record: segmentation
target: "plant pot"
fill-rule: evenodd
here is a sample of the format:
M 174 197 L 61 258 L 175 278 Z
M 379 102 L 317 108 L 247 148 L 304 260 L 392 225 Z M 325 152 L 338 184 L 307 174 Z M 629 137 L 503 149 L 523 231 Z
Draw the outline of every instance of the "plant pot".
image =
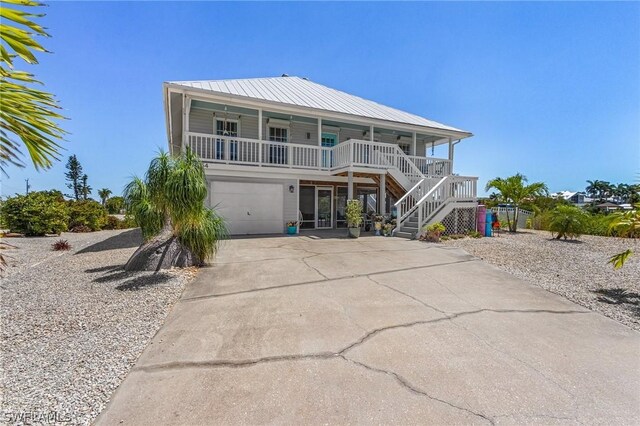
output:
M 297 227 L 295 226 L 291 226 L 287 227 L 287 232 L 289 235 L 293 235 L 297 233 Z
M 348 233 L 349 237 L 354 238 L 358 238 L 360 235 L 360 231 L 362 230 L 358 227 L 359 228 L 350 228 L 352 227 L 348 228 Z

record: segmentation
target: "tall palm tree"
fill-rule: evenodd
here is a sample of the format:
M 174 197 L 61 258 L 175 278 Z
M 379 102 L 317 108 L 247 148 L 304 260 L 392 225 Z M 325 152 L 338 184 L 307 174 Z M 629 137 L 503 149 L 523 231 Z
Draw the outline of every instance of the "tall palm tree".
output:
M 509 218 L 507 209 L 507 219 L 509 223 L 509 230 L 512 232 L 517 232 L 517 224 L 519 216 L 519 206 L 523 201 L 532 199 L 541 196 L 548 195 L 548 190 L 547 185 L 541 182 L 537 182 L 527 185 L 528 179 L 524 175 L 517 173 L 516 175 L 505 178 L 496 178 L 489 181 L 486 185 L 485 190 L 496 189 L 499 193 L 498 195 L 501 201 L 512 204 L 514 208 L 514 219 L 512 222 Z
M 103 188 L 103 189 L 98 190 L 98 194 L 101 200 L 102 205 L 105 206 L 107 200 L 112 193 L 112 191 L 111 190 L 107 188 Z
M 22 7 L 36 7 L 44 4 L 29 0 L 1 0 L 0 5 L 0 38 L 3 42 L 0 46 L 0 171 L 5 172 L 4 168 L 9 164 L 24 167 L 21 157 L 21 144 L 25 147 L 36 169 L 51 167 L 53 160 L 57 160 L 60 147 L 57 140 L 62 138 L 65 133 L 55 121 L 65 118 L 57 112 L 60 107 L 52 94 L 38 89 L 32 86 L 41 83 L 30 73 L 16 70 L 14 60 L 19 58 L 30 64 L 38 64 L 34 52 L 48 52 L 32 37 L 34 35 L 48 37 L 46 30 L 31 19 L 43 16 L 7 6 L 18 5 Z
M 162 151 L 151 162 L 144 179 L 136 177 L 126 186 L 124 193 L 128 212 L 132 214 L 142 231 L 145 242 L 132 256 L 124 268 L 128 270 L 156 270 L 177 266 L 182 267 L 202 264 L 215 254 L 220 240 L 227 237 L 227 229 L 223 219 L 213 210 L 205 207 L 204 203 L 207 193 L 206 181 L 202 164 L 192 151 L 188 150 L 176 158 Z

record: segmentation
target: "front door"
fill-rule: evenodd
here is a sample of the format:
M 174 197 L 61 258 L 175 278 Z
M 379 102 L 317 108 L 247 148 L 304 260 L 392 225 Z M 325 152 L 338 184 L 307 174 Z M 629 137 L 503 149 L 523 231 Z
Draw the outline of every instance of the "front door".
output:
M 336 134 L 330 133 L 322 133 L 321 146 L 329 148 L 335 146 L 338 142 L 338 138 Z M 322 156 L 322 167 L 327 168 L 331 167 L 332 163 L 332 157 L 333 153 L 329 152 L 323 151 Z
M 333 224 L 333 187 L 316 187 L 316 229 L 332 228 Z

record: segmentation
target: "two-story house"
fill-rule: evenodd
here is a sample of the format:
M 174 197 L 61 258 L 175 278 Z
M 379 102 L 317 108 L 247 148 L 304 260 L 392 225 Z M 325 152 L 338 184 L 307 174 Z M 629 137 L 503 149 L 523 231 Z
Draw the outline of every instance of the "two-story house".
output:
M 471 133 L 315 83 L 305 78 L 285 77 L 206 81 L 177 81 L 164 83 L 164 103 L 170 153 L 191 148 L 203 161 L 209 186 L 209 203 L 227 220 L 231 234 L 254 234 L 283 233 L 287 221 L 299 221 L 300 229 L 327 229 L 345 227 L 345 207 L 348 199 L 360 198 L 367 212 L 396 215 L 398 224 L 396 236 L 413 237 L 424 224 L 442 220 L 449 232 L 462 232 L 475 227 L 476 190 L 477 178 L 453 175 L 454 146 Z M 434 158 L 426 155 L 428 151 L 441 144 L 448 144 L 448 158 Z

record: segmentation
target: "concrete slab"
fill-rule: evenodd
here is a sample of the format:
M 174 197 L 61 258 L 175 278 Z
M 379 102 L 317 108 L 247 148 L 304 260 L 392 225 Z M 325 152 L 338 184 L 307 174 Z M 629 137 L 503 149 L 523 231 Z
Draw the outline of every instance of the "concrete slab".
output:
M 316 238 L 310 235 L 290 237 L 241 239 L 226 242 L 213 266 L 202 270 L 192 283 L 99 418 L 97 424 L 257 424 L 326 423 L 477 424 L 636 424 L 640 414 L 640 333 L 500 271 L 458 249 L 392 238 Z

